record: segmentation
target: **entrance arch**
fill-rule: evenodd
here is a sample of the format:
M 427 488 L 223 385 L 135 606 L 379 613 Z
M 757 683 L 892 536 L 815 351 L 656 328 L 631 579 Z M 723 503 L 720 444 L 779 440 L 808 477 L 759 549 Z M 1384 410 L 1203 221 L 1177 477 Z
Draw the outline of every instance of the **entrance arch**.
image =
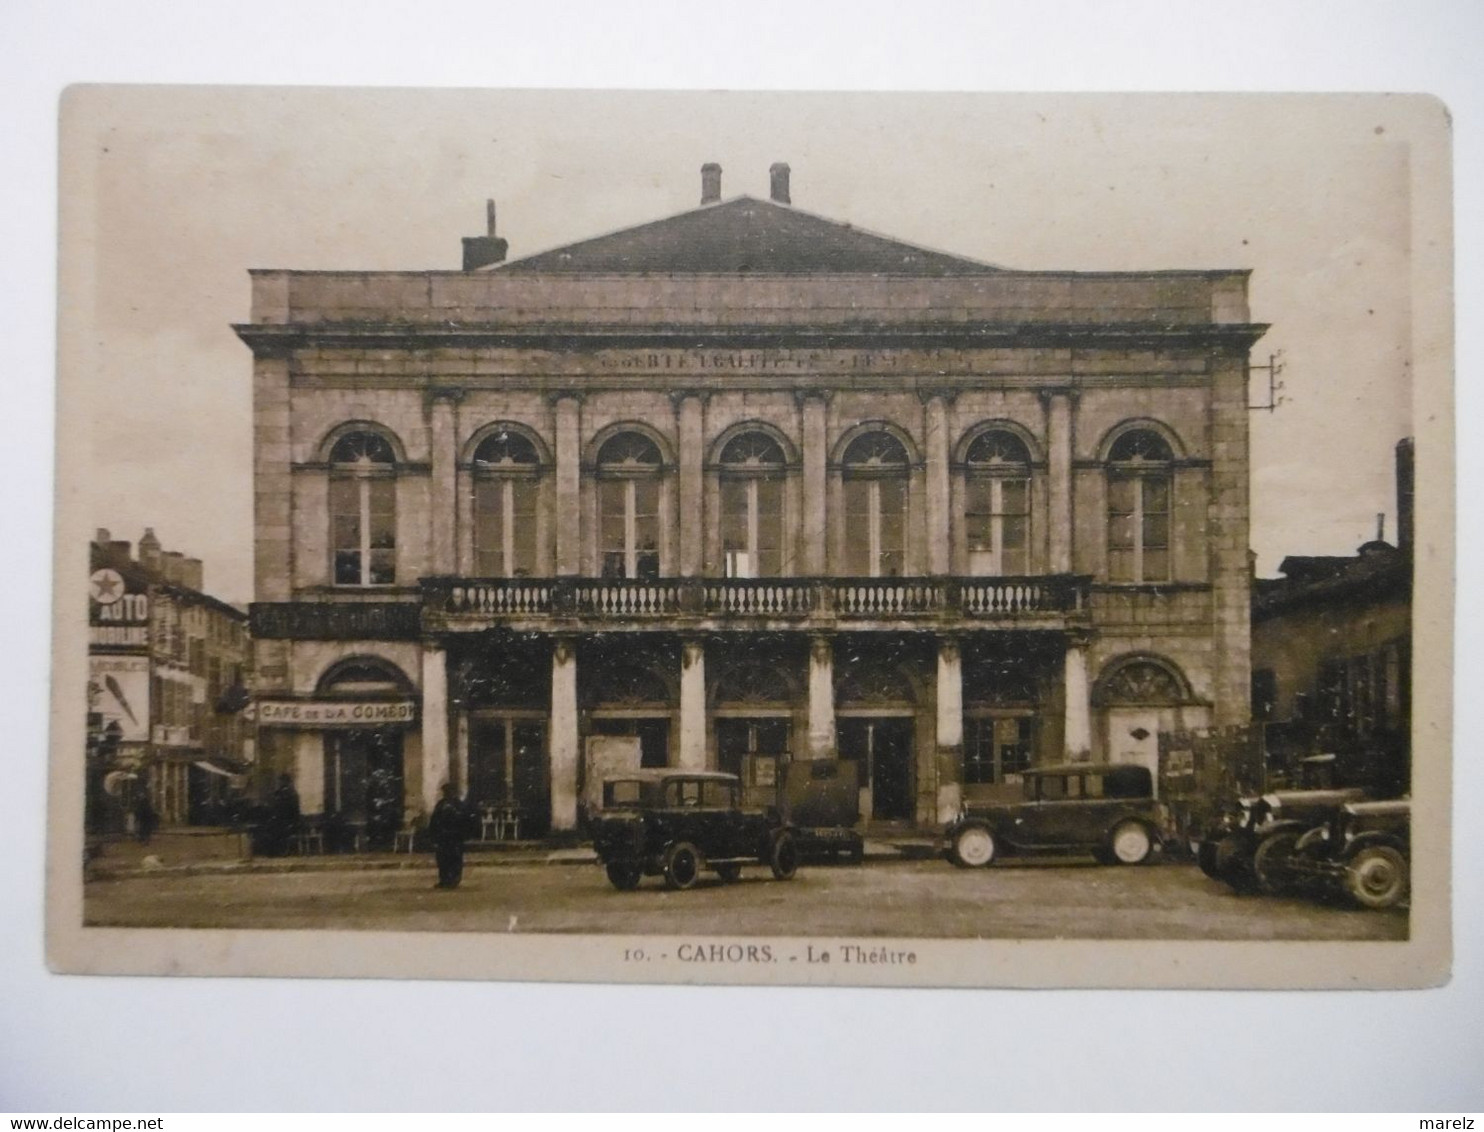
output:
M 873 821 L 912 821 L 915 817 L 915 742 L 917 694 L 912 682 L 899 666 L 878 662 L 859 662 L 840 674 L 837 681 L 837 734 L 840 759 L 857 761 L 862 789 L 862 813 Z
M 397 830 L 402 826 L 406 807 L 405 772 L 403 742 L 406 724 L 336 728 L 324 732 L 324 810 L 327 838 L 341 846 L 363 845 L 368 848 L 391 849 Z M 397 666 L 378 657 L 349 657 L 328 668 L 316 687 L 316 698 L 364 701 L 401 700 L 415 694 L 412 684 Z

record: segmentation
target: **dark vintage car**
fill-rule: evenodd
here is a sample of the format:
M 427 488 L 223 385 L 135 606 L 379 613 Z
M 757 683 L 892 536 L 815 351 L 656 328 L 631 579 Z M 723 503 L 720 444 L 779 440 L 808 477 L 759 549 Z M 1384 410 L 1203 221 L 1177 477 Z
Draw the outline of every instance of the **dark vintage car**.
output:
M 1075 763 L 1032 769 L 1023 774 L 1023 799 L 1011 802 L 966 804 L 958 817 L 945 832 L 944 854 L 959 867 L 984 867 L 1003 853 L 1090 853 L 1103 863 L 1140 864 L 1161 844 L 1164 814 L 1154 797 L 1151 771 L 1138 765 Z
M 1281 791 L 1241 799 L 1229 809 L 1218 826 L 1207 834 L 1197 849 L 1197 861 L 1203 872 L 1242 893 L 1278 893 L 1290 882 L 1285 863 L 1302 837 L 1311 830 L 1326 825 L 1345 804 L 1361 800 L 1365 792 L 1358 788 Z
M 736 881 L 746 863 L 768 865 L 776 879 L 791 879 L 797 870 L 799 850 L 794 832 L 774 810 L 749 810 L 741 807 L 741 782 L 734 774 L 670 769 L 638 770 L 604 781 L 603 806 L 590 823 L 594 847 L 611 883 L 620 890 L 633 890 L 644 875 L 661 875 L 670 889 L 687 889 L 694 885 L 704 870 L 713 869 L 725 882 Z
M 1367 909 L 1385 909 L 1404 902 L 1410 889 L 1410 802 L 1406 798 L 1382 801 L 1354 802 L 1340 807 L 1329 822 L 1306 833 L 1283 863 L 1286 883 L 1291 887 L 1308 886 L 1343 892 L 1356 904 Z

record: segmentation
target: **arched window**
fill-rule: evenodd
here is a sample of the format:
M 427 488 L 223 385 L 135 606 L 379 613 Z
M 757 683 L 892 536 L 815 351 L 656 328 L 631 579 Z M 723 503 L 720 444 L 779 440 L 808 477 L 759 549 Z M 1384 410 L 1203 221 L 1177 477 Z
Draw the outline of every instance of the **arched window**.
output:
M 901 576 L 905 567 L 909 459 L 901 441 L 886 431 L 875 431 L 860 436 L 849 445 L 843 457 L 843 483 L 845 500 L 844 573 L 851 576 Z
M 749 432 L 734 437 L 722 449 L 720 491 L 721 533 L 726 577 L 777 577 L 783 571 L 783 496 L 785 456 L 779 444 L 765 433 Z
M 476 449 L 472 461 L 474 505 L 474 546 L 476 575 L 487 577 L 519 577 L 532 575 L 536 570 L 539 456 L 531 440 L 517 432 L 501 429 L 484 439 Z
M 974 575 L 1023 575 L 1029 573 L 1030 521 L 1030 457 L 1024 443 L 1011 432 L 992 429 L 975 438 L 965 454 L 966 478 L 965 524 L 967 537 L 969 572 Z
M 599 483 L 599 548 L 603 578 L 656 578 L 660 572 L 660 516 L 662 455 L 653 441 L 639 433 L 625 432 L 612 437 L 603 444 L 597 456 Z
M 1122 434 L 1113 444 L 1108 457 L 1108 577 L 1113 582 L 1167 582 L 1171 577 L 1172 450 L 1166 440 L 1153 430 L 1141 429 Z
M 331 466 L 329 485 L 330 539 L 334 584 L 350 586 L 392 585 L 395 581 L 396 535 L 396 498 L 395 455 L 388 439 L 372 431 L 354 431 L 341 436 L 335 443 L 328 458 Z

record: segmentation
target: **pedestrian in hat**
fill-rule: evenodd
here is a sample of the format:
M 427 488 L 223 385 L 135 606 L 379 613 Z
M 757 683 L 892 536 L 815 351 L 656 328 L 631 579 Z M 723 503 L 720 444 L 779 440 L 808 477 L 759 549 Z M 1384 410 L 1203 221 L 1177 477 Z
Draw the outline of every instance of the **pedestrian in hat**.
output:
M 442 786 L 442 797 L 433 809 L 429 822 L 429 833 L 434 845 L 439 877 L 436 887 L 450 890 L 459 886 L 463 870 L 464 844 L 469 828 L 469 813 L 457 794 L 455 787 L 450 783 Z

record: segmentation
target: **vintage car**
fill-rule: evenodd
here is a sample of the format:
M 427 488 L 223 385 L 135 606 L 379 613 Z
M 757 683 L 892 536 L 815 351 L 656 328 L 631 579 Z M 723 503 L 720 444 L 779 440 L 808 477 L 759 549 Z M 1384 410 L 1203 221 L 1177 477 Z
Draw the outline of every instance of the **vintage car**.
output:
M 689 889 L 706 869 L 714 870 L 726 883 L 739 879 L 744 864 L 759 863 L 770 867 L 775 878 L 791 879 L 797 870 L 799 851 L 794 832 L 774 810 L 749 810 L 741 807 L 741 781 L 732 774 L 666 768 L 633 771 L 604 781 L 602 809 L 589 821 L 594 847 L 611 883 L 620 890 L 633 890 L 644 875 L 661 875 L 671 889 Z
M 1341 806 L 1328 823 L 1305 833 L 1283 864 L 1293 884 L 1305 884 L 1345 893 L 1355 904 L 1368 909 L 1385 909 L 1403 902 L 1409 893 L 1410 825 L 1410 802 L 1406 798 L 1382 801 L 1354 802 Z
M 1226 814 L 1219 825 L 1202 840 L 1197 852 L 1198 864 L 1207 875 L 1224 882 L 1240 893 L 1278 893 L 1291 883 L 1285 864 L 1300 840 L 1310 830 L 1325 825 L 1344 804 L 1361 800 L 1365 792 L 1357 788 L 1321 790 L 1278 791 L 1239 800 Z
M 1152 775 L 1144 766 L 1117 764 L 1073 763 L 1032 769 L 1023 774 L 1023 799 L 1008 802 L 967 804 L 945 832 L 944 855 L 957 866 L 969 868 L 988 866 L 1001 853 L 1090 853 L 1103 863 L 1136 864 L 1144 862 L 1161 842 L 1165 813 L 1154 798 Z

